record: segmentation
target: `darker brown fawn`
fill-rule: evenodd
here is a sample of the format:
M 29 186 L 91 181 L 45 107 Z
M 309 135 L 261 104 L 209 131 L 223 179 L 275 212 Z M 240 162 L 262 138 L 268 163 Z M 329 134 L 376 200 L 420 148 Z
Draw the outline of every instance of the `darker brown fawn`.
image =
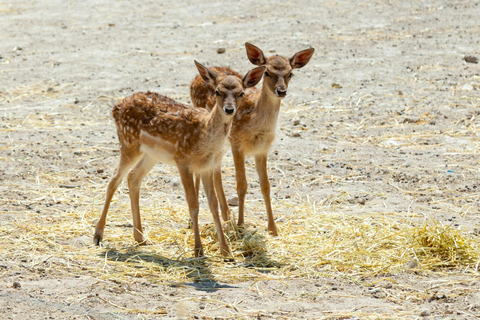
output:
M 245 91 L 245 98 L 238 108 L 237 113 L 234 118 L 229 138 L 234 161 L 239 204 L 238 225 L 242 226 L 244 222 L 244 206 L 247 189 L 247 183 L 245 171 L 245 157 L 249 155 L 254 156 L 256 169 L 265 203 L 268 217 L 268 229 L 269 233 L 276 236 L 278 232 L 273 215 L 270 194 L 270 185 L 267 172 L 267 159 L 268 151 L 274 139 L 281 101 L 287 94 L 288 84 L 293 74 L 291 70 L 304 67 L 308 63 L 314 52 L 314 48 L 303 50 L 293 55 L 290 59 L 277 55 L 266 58 L 259 48 L 247 42 L 245 46 L 249 60 L 255 65 L 266 66 L 261 91 L 254 88 Z M 198 75 L 191 84 L 190 89 L 191 98 L 195 107 L 211 109 L 213 105 L 214 90 L 203 85 Z M 215 170 L 214 177 L 216 190 L 222 213 L 223 220 L 228 220 L 232 218 L 223 189 L 221 182 L 221 170 Z M 227 67 L 210 68 L 219 74 L 229 74 L 240 77 L 238 73 Z
M 113 176 L 108 185 L 104 207 L 95 229 L 94 242 L 99 245 L 103 237 L 107 214 L 112 197 L 127 172 L 133 167 L 127 178 L 133 218 L 134 239 L 140 244 L 145 244 L 139 209 L 139 193 L 142 180 L 158 161 L 176 165 L 180 174 L 193 224 L 195 244 L 195 256 L 203 256 L 203 250 L 200 238 L 198 223 L 199 204 L 193 178 L 194 174 L 201 178 L 215 224 L 222 256 L 231 256 L 231 252 L 224 235 L 218 212 L 218 205 L 214 187 L 213 172 L 221 166 L 221 160 L 225 150 L 224 145 L 231 128 L 232 122 L 238 106 L 244 100 L 244 89 L 254 86 L 261 80 L 265 67 L 258 67 L 250 71 L 241 79 L 235 76 L 218 75 L 195 61 L 202 80 L 214 89 L 216 97 L 211 113 L 204 109 L 197 109 L 182 104 L 156 93 L 136 93 L 115 105 L 113 109 L 113 113 L 120 143 L 121 158 Z

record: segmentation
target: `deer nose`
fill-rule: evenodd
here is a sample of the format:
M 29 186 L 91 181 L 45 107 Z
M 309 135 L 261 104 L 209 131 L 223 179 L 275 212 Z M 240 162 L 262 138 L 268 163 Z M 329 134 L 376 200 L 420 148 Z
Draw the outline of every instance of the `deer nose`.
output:
M 225 113 L 230 115 L 234 113 L 235 111 L 235 106 L 232 104 L 226 104 L 224 108 L 224 111 Z
M 276 94 L 278 97 L 282 97 L 282 98 L 286 96 L 287 92 L 287 89 L 285 88 L 277 88 L 276 90 Z

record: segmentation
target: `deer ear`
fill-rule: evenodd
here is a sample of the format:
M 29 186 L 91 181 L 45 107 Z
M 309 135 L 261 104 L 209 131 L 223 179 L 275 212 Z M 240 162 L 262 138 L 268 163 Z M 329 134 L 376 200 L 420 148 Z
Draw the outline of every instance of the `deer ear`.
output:
M 213 87 L 216 87 L 217 74 L 204 66 L 196 61 L 194 59 L 194 62 L 198 70 L 200 75 L 204 81 Z
M 257 47 L 254 45 L 246 41 L 245 45 L 248 59 L 255 65 L 261 66 L 265 64 L 266 64 L 266 60 L 262 50 Z
M 290 59 L 290 64 L 293 69 L 297 68 L 301 68 L 305 66 L 310 60 L 315 50 L 314 48 L 310 48 L 310 49 L 303 50 L 297 53 L 291 58 Z
M 258 83 L 262 78 L 266 67 L 265 66 L 261 66 L 253 69 L 248 72 L 244 77 L 242 81 L 245 88 L 253 87 L 258 84 Z

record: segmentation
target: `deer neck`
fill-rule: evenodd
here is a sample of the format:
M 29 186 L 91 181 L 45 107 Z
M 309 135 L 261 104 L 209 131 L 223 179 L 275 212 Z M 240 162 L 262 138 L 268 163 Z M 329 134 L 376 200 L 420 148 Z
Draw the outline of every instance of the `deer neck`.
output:
M 258 104 L 261 104 L 263 110 L 264 108 L 266 112 L 270 112 L 274 111 L 278 113 L 281 103 L 281 98 L 280 98 L 273 93 L 267 86 L 265 82 L 263 82 L 260 94 L 258 101 Z
M 233 116 L 227 116 L 215 105 L 212 110 L 206 122 L 206 131 L 207 139 L 211 141 L 214 140 L 221 141 L 226 139 L 229 134 L 232 124 Z
M 267 130 L 273 130 L 275 129 L 279 113 L 281 103 L 281 99 L 274 94 L 267 86 L 264 81 L 259 96 L 259 97 L 256 103 L 255 111 L 260 114 L 264 125 Z

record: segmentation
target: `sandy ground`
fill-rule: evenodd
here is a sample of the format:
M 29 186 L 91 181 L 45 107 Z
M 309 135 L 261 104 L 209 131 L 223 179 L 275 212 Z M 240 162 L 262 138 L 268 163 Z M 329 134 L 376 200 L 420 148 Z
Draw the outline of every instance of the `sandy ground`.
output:
M 306 67 L 296 71 L 283 105 L 277 138 L 270 152 L 269 171 L 274 199 L 286 199 L 295 204 L 315 203 L 321 210 L 353 215 L 384 214 L 418 223 L 431 219 L 452 225 L 471 237 L 479 237 L 479 141 L 480 87 L 479 64 L 465 61 L 466 56 L 479 57 L 480 6 L 477 1 L 324 1 L 201 1 L 122 1 L 18 1 L 0 3 L 0 225 L 12 225 L 34 212 L 39 225 L 53 223 L 57 212 L 92 209 L 86 223 L 91 228 L 79 238 L 89 249 L 95 219 L 99 215 L 108 178 L 118 162 L 116 134 L 110 111 L 114 102 L 135 92 L 152 90 L 189 104 L 188 85 L 196 74 L 193 59 L 208 65 L 228 65 L 243 73 L 253 67 L 245 57 L 244 41 L 252 42 L 269 54 L 292 55 L 303 48 L 316 47 L 316 53 Z M 279 281 L 266 277 L 256 281 L 190 282 L 177 287 L 135 278 L 129 283 L 102 280 L 74 269 L 60 276 L 28 267 L 30 259 L 13 254 L 14 250 L 0 251 L 0 314 L 2 319 L 172 319 L 250 318 L 263 319 L 323 318 L 342 319 L 385 318 L 476 319 L 480 313 L 480 283 L 476 272 L 428 273 L 402 272 L 390 275 L 373 289 L 364 284 L 377 280 L 376 274 L 360 282 L 340 273 L 315 279 L 298 278 Z M 175 169 L 158 165 L 145 181 L 154 191 L 143 196 L 141 205 L 149 207 L 156 199 L 186 207 Z M 247 205 L 261 204 L 261 196 L 251 160 L 247 166 L 250 186 Z M 226 196 L 235 196 L 231 154 L 227 153 L 224 163 Z M 280 229 L 291 219 L 288 208 L 275 207 Z M 265 225 L 265 214 L 258 212 L 248 217 Z M 130 311 L 156 308 L 166 311 L 162 314 Z M 121 200 L 128 204 L 125 185 Z M 218 55 L 217 48 L 225 48 L 225 53 Z M 203 214 L 202 221 L 209 221 L 209 214 Z M 0 234 L 5 245 L 9 236 Z M 416 293 L 415 300 L 405 293 Z

